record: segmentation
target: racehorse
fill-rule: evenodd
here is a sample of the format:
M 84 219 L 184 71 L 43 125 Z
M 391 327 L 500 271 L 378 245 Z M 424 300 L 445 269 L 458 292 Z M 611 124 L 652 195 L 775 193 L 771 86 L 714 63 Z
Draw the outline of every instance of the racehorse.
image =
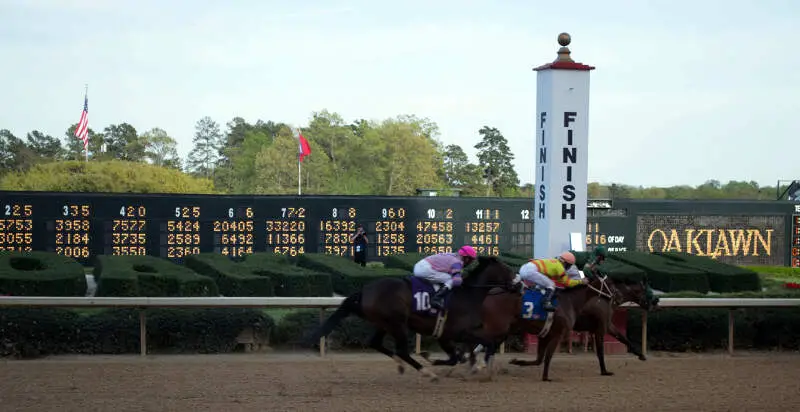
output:
M 451 291 L 445 301 L 445 312 L 436 314 L 430 307 L 430 298 L 436 291 L 430 283 L 413 276 L 401 278 L 385 278 L 373 281 L 363 286 L 361 290 L 347 297 L 337 309 L 311 336 L 312 343 L 329 334 L 346 316 L 355 315 L 369 322 L 376 328 L 369 343 L 370 347 L 395 360 L 398 365 L 398 373 L 404 373 L 403 361 L 435 382 L 438 377 L 410 356 L 408 344 L 409 330 L 424 335 L 434 335 L 451 358 L 456 358 L 455 342 L 484 345 L 488 347 L 495 342 L 502 342 L 506 337 L 517 313 L 513 312 L 489 313 L 483 308 L 484 299 L 488 296 L 495 298 L 494 306 L 500 306 L 519 299 L 519 289 L 512 284 L 515 273 L 510 268 L 495 257 L 480 256 L 477 260 L 477 266 L 465 276 L 463 283 Z M 383 340 L 388 332 L 396 343 L 394 352 L 383 346 Z
M 526 333 L 539 335 L 538 358 L 543 358 L 545 365 L 542 380 L 549 381 L 549 368 L 552 357 L 559 343 L 573 328 L 579 316 L 587 304 L 598 298 L 611 301 L 614 295 L 607 277 L 591 277 L 588 284 L 560 290 L 554 298 L 552 303 L 557 306 L 555 312 L 546 313 L 541 306 L 542 294 L 541 289 L 527 289 L 514 313 L 516 321 L 511 328 L 511 333 Z M 489 345 L 483 345 L 486 352 L 484 362 L 489 365 L 500 342 L 494 342 Z M 530 366 L 531 362 L 512 360 L 512 364 L 523 366 Z M 493 296 L 489 295 L 484 302 L 484 306 L 491 306 L 493 302 Z M 477 349 L 470 352 L 470 362 L 474 364 Z M 480 369 L 483 365 L 476 365 L 472 371 Z M 458 354 L 450 356 L 458 358 Z
M 610 334 L 627 347 L 630 352 L 637 356 L 639 360 L 645 361 L 646 357 L 617 329 L 611 321 L 614 311 L 622 304 L 628 302 L 635 303 L 643 309 L 649 311 L 657 306 L 659 299 L 652 294 L 652 290 L 645 281 L 633 281 L 621 280 L 613 281 L 607 278 L 608 285 L 612 292 L 612 298 L 608 299 L 604 296 L 594 296 L 584 306 L 577 319 L 572 330 L 579 332 L 588 332 L 593 334 L 593 343 L 600 367 L 602 376 L 612 376 L 612 372 L 608 371 L 605 364 L 603 339 L 606 334 Z M 541 341 L 537 349 L 537 358 L 534 362 L 512 359 L 510 363 L 519 366 L 541 365 L 543 358 L 543 346 Z

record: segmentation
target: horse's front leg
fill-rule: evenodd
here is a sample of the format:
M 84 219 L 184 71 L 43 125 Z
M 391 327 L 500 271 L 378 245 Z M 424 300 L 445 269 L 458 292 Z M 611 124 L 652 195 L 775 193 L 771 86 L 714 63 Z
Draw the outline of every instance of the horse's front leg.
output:
M 440 359 L 431 360 L 429 351 L 424 351 L 420 353 L 421 357 L 435 366 L 439 366 L 443 365 L 448 366 L 456 366 L 463 358 L 463 353 L 459 353 L 453 340 L 450 340 L 441 338 L 436 341 L 448 356 L 448 360 Z
M 616 339 L 627 347 L 630 352 L 637 356 L 639 360 L 643 361 L 647 360 L 646 355 L 642 354 L 640 350 L 630 342 L 630 340 L 615 327 L 613 323 L 609 323 L 608 328 L 608 333 L 612 335 Z

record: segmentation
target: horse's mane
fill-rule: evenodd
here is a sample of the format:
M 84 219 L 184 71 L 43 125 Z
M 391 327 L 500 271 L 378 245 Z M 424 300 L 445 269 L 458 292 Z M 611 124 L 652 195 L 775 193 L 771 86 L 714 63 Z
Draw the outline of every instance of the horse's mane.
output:
M 477 280 L 477 276 L 483 272 L 487 267 L 493 264 L 497 264 L 510 270 L 510 268 L 501 261 L 495 256 L 478 256 L 477 261 L 477 265 L 473 269 L 469 270 L 469 274 L 466 276 L 464 281 L 469 284 Z

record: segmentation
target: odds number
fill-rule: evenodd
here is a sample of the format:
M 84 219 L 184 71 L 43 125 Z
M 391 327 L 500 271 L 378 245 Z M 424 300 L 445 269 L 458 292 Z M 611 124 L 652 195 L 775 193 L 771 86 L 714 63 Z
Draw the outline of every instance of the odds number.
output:
M 414 294 L 414 297 L 417 311 L 428 311 L 431 307 L 430 301 L 430 297 L 429 292 L 421 291 Z
M 245 209 L 245 214 L 247 218 L 252 218 L 253 216 L 253 211 L 251 207 L 249 207 Z M 230 218 L 234 218 L 235 216 L 235 212 L 234 208 L 229 208 L 228 211 L 228 217 Z
M 356 217 L 356 212 L 355 208 L 348 208 L 346 214 L 347 212 L 347 217 L 352 219 Z M 333 208 L 331 214 L 332 218 L 337 218 L 339 214 L 339 210 L 335 208 Z M 344 213 L 344 209 L 342 209 L 343 214 Z
M 196 218 L 200 217 L 200 208 L 196 206 L 191 207 L 187 207 L 175 207 L 175 217 L 190 218 Z
M 405 218 L 405 210 L 404 208 L 400 208 L 396 209 L 392 208 L 386 209 L 388 208 L 382 208 L 381 215 L 382 218 L 398 218 L 402 219 Z

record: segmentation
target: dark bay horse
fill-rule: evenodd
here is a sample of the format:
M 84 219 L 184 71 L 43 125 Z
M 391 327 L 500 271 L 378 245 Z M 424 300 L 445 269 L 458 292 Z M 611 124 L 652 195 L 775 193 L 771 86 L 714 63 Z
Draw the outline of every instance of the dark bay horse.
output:
M 445 317 L 432 315 L 425 310 L 414 310 L 421 303 L 413 296 L 415 287 L 411 277 L 379 279 L 364 285 L 362 290 L 347 297 L 332 315 L 312 335 L 309 341 L 314 342 L 327 335 L 346 317 L 355 315 L 369 322 L 376 328 L 370 342 L 370 347 L 396 360 L 400 374 L 404 372 L 403 361 L 424 375 L 436 380 L 437 376 L 410 356 L 408 341 L 409 330 L 424 335 L 434 335 L 439 317 L 445 320 L 438 339 L 443 348 L 451 358 L 456 358 L 455 342 L 488 345 L 506 338 L 509 328 L 503 325 L 512 325 L 517 312 L 488 314 L 483 309 L 484 299 L 488 296 L 496 297 L 496 306 L 519 297 L 518 287 L 512 285 L 514 273 L 510 268 L 495 257 L 480 256 L 477 261 L 477 266 L 466 275 L 461 286 L 454 288 L 447 298 Z M 382 344 L 386 334 L 391 335 L 395 343 L 395 350 L 391 351 Z
M 545 364 L 542 377 L 542 381 L 549 381 L 549 367 L 554 353 L 558 345 L 573 328 L 578 318 L 587 304 L 598 298 L 605 299 L 609 301 L 613 300 L 613 292 L 606 277 L 591 277 L 588 284 L 573 287 L 560 290 L 556 296 L 557 304 L 556 310 L 543 319 L 537 319 L 525 315 L 519 310 L 515 311 L 516 321 L 512 326 L 512 333 L 521 333 L 538 334 L 539 338 L 538 351 L 538 358 L 543 358 Z M 489 363 L 496 350 L 498 343 L 492 342 L 492 346 L 485 346 L 486 353 L 485 362 Z M 530 365 L 533 363 L 515 360 L 510 363 L 522 366 Z M 491 304 L 492 296 L 488 296 L 484 305 Z M 469 356 L 473 362 L 476 351 L 472 351 Z M 531 313 L 533 313 L 533 304 L 531 303 Z
M 615 311 L 621 304 L 629 302 L 634 303 L 648 311 L 657 306 L 658 298 L 654 296 L 646 281 L 630 281 L 620 280 L 614 281 L 607 279 L 608 284 L 612 292 L 612 299 L 608 299 L 603 296 L 596 296 L 590 299 L 583 308 L 576 321 L 573 330 L 579 332 L 590 332 L 593 336 L 593 343 L 600 367 L 602 376 L 610 376 L 614 374 L 606 369 L 604 355 L 604 344 L 603 340 L 606 334 L 610 334 L 621 343 L 625 344 L 629 351 L 637 356 L 639 360 L 645 361 L 646 357 L 614 325 L 611 321 Z M 538 350 L 536 361 L 524 361 L 513 359 L 510 363 L 520 366 L 540 365 L 543 361 L 542 350 Z
M 617 308 L 621 305 L 628 302 L 637 304 L 642 310 L 649 311 L 657 307 L 659 298 L 654 296 L 646 281 L 621 281 L 614 281 L 613 288 L 616 292 L 614 298 L 611 302 L 597 298 L 592 302 L 588 303 L 576 322 L 573 330 L 579 332 L 590 332 L 593 336 L 593 343 L 601 371 L 601 375 L 610 376 L 614 374 L 606 369 L 604 355 L 604 338 L 606 334 L 610 334 L 626 346 L 629 352 L 637 356 L 639 360 L 645 361 L 646 357 L 641 352 L 638 347 L 634 346 L 626 336 L 620 332 L 612 322 L 612 317 Z M 535 365 L 541 363 L 541 359 L 537 358 Z

